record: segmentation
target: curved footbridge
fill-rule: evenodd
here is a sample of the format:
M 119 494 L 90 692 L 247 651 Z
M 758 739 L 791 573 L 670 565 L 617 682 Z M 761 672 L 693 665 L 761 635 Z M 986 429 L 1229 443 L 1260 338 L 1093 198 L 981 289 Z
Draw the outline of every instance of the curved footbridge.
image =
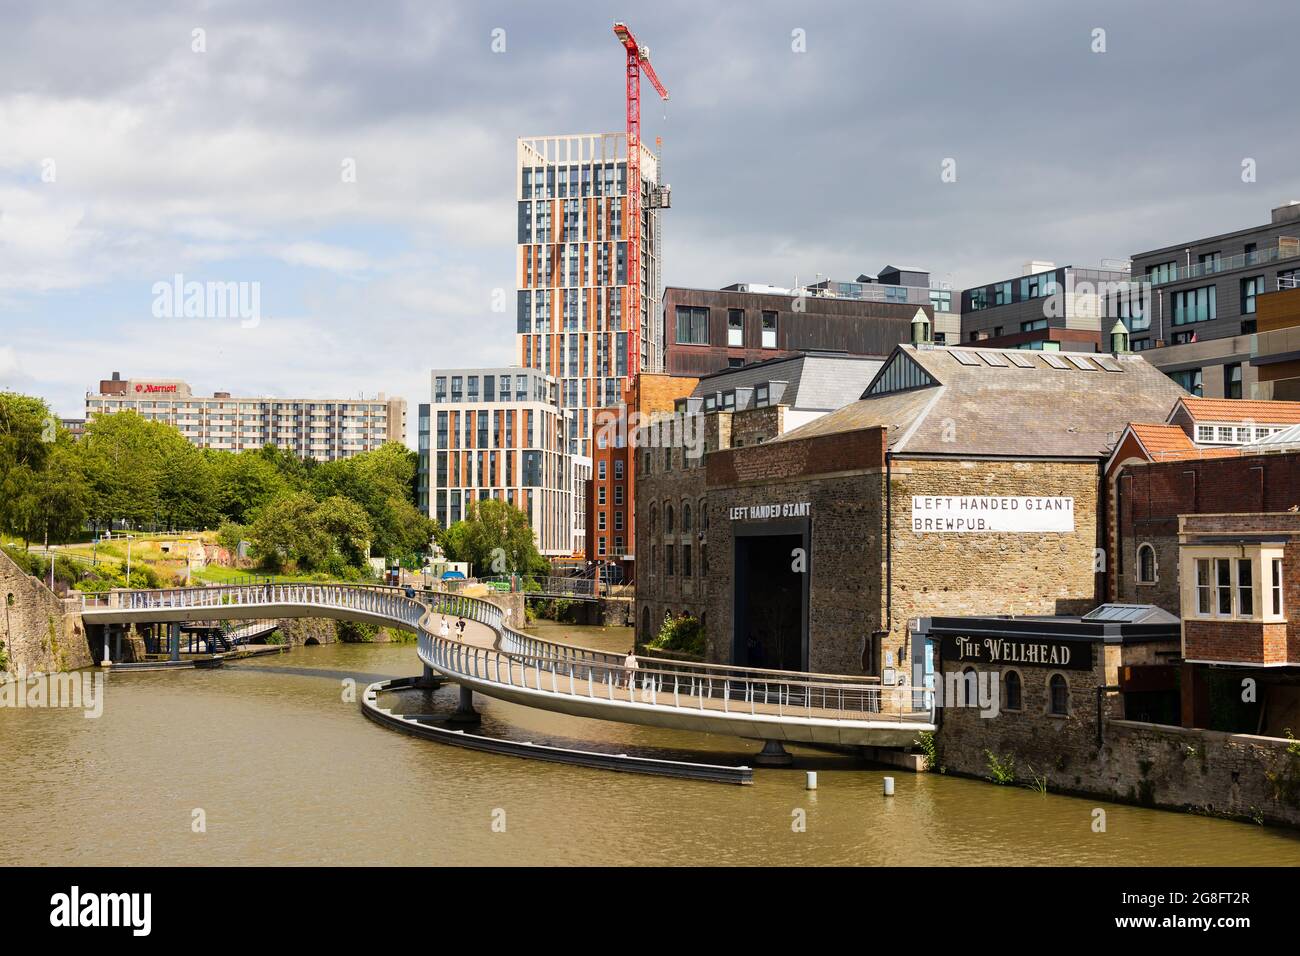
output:
M 935 730 L 930 692 L 920 688 L 889 687 L 858 677 L 756 669 L 639 657 L 636 668 L 624 667 L 625 656 L 539 639 L 512 627 L 506 611 L 488 600 L 460 595 L 377 586 L 280 584 L 113 592 L 101 596 L 86 595 L 83 616 L 86 623 L 123 625 L 134 622 L 321 617 L 374 623 L 415 633 L 427 679 L 445 678 L 461 686 L 461 718 L 474 719 L 470 691 L 531 707 L 578 716 L 767 741 L 765 753 L 780 758 L 784 742 L 857 746 L 904 747 L 914 744 L 919 732 Z M 439 635 L 444 616 L 452 626 L 461 616 L 469 621 L 464 638 Z M 371 700 L 384 685 L 373 685 L 366 691 Z

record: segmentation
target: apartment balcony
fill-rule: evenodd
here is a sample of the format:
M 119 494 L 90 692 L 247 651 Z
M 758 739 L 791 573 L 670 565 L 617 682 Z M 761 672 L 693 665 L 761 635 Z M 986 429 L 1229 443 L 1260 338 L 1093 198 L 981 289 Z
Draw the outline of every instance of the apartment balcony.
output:
M 1186 281 L 1285 260 L 1300 258 L 1300 239 L 1286 238 L 1280 239 L 1278 245 L 1254 251 L 1200 263 L 1176 265 L 1168 277 L 1157 279 L 1152 276 L 1145 277 L 1154 285 L 1165 285 L 1175 282 Z

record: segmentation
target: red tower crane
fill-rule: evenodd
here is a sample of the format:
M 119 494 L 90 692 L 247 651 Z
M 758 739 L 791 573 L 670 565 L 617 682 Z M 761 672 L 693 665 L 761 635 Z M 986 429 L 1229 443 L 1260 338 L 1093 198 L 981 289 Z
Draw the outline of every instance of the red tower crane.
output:
M 626 25 L 615 21 L 613 28 L 614 34 L 626 51 L 627 224 L 627 248 L 629 335 L 628 373 L 634 379 L 640 372 L 640 343 L 641 329 L 640 312 L 641 274 L 640 270 L 642 209 L 640 163 L 640 80 L 643 70 L 663 100 L 670 97 L 650 63 L 648 48 L 640 45 Z

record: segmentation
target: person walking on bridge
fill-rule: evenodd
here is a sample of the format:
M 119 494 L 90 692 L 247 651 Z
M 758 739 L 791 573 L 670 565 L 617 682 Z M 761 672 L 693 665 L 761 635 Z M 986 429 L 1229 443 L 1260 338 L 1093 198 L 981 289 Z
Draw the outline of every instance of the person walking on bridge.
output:
M 638 666 L 638 662 L 635 653 L 635 645 L 626 656 L 624 663 L 626 686 L 630 689 L 635 687 L 636 673 Z
M 445 615 L 441 618 L 441 623 L 439 629 L 439 636 L 444 639 L 449 637 L 450 627 Z

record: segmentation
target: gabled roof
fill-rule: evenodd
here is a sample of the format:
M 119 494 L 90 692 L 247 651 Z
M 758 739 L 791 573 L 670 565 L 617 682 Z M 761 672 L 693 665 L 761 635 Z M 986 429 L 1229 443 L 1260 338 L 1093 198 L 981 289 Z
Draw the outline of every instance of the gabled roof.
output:
M 1196 447 L 1183 429 L 1175 425 L 1142 423 L 1131 423 L 1129 427 L 1149 457 L 1154 459 L 1163 454 L 1195 452 Z
M 896 348 L 860 400 L 783 435 L 782 441 L 883 426 L 889 429 L 889 449 L 897 453 L 966 456 L 978 455 L 1023 457 L 1105 458 L 1133 417 L 1162 420 L 1175 402 L 1187 393 L 1138 354 L 1053 353 L 1017 350 L 901 345 Z M 870 389 L 892 377 L 904 385 L 899 389 L 873 393 Z M 924 371 L 924 378 L 903 373 L 904 364 Z
M 1193 421 L 1216 422 L 1247 422 L 1280 425 L 1300 424 L 1300 402 L 1290 401 L 1271 401 L 1232 399 L 1216 399 L 1186 396 L 1170 411 L 1167 421 L 1173 422 L 1182 408 Z

